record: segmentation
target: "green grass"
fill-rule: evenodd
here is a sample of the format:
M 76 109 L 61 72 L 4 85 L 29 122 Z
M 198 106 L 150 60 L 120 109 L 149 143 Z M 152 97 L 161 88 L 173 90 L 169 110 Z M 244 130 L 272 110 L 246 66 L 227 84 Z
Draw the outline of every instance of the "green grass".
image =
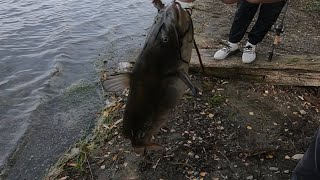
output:
M 227 97 L 219 95 L 215 95 L 213 96 L 209 99 L 209 103 L 213 106 L 217 106 L 223 104 L 221 103 L 225 102 L 226 98 Z

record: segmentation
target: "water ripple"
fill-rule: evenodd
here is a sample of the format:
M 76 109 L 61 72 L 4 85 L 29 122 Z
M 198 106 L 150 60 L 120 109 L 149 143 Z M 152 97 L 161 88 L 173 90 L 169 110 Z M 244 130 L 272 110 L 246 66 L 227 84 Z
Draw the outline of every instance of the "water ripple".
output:
M 28 118 L 32 112 L 39 104 L 41 98 L 54 95 L 60 92 L 71 84 L 82 79 L 92 81 L 96 72 L 93 65 L 101 49 L 119 49 L 119 57 L 124 58 L 124 54 L 131 52 L 132 48 L 142 40 L 141 36 L 151 24 L 155 10 L 149 1 L 141 0 L 99 0 L 93 1 L 85 0 L 81 1 L 71 0 L 48 0 L 44 1 L 28 0 L 7 0 L 0 2 L 0 105 L 0 148 L 0 162 L 0 166 L 4 163 L 9 154 L 14 150 L 16 144 L 28 127 L 29 123 Z M 137 43 L 133 43 L 132 37 L 136 37 Z

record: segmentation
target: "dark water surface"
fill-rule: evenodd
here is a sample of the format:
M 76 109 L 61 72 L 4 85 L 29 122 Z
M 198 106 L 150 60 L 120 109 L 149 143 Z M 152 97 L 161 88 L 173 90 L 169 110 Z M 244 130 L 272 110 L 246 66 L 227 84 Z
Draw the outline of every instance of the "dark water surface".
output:
M 16 148 L 18 143 L 32 123 L 31 114 L 36 111 L 42 118 L 51 117 L 45 115 L 50 113 L 50 103 L 40 108 L 43 101 L 56 97 L 72 84 L 82 81 L 91 82 L 97 80 L 97 70 L 94 65 L 100 52 L 108 60 L 116 59 L 121 60 L 128 58 L 133 49 L 138 49 L 145 37 L 143 36 L 151 25 L 156 10 L 152 7 L 151 0 L 84 0 L 80 1 L 76 0 L 0 0 L 0 167 L 6 163 L 8 158 Z M 112 51 L 114 57 L 109 57 Z M 59 122 L 54 125 L 59 126 Z

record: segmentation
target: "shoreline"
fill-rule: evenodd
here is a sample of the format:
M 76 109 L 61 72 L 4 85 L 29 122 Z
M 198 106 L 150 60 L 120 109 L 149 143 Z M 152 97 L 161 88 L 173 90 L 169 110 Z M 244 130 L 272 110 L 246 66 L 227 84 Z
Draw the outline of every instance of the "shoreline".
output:
M 102 112 L 92 134 L 79 144 L 73 146 L 56 165 L 47 176 L 46 179 L 136 179 L 142 178 L 153 179 L 206 179 L 210 178 L 217 180 L 229 178 L 234 179 L 262 179 L 273 180 L 286 178 L 288 179 L 298 160 L 291 158 L 297 154 L 303 154 L 307 147 L 319 122 L 320 98 L 316 94 L 314 88 L 303 88 L 288 86 L 263 85 L 231 80 L 225 80 L 204 76 L 200 74 L 192 74 L 192 80 L 203 89 L 204 95 L 198 99 L 185 95 L 180 105 L 172 113 L 169 121 L 170 131 L 160 131 L 154 139 L 165 145 L 165 151 L 151 154 L 151 162 L 145 162 L 143 158 L 132 153 L 130 143 L 121 137 L 120 129 L 123 105 L 122 97 L 115 98 L 112 105 L 108 104 Z M 221 48 L 221 40 L 227 37 L 226 31 L 230 26 L 234 6 L 227 6 L 217 2 L 212 3 L 208 0 L 201 2 L 195 2 L 193 16 L 195 20 L 196 40 L 201 48 Z M 298 45 L 294 38 L 296 34 L 286 35 L 286 43 L 278 49 L 280 54 L 320 54 L 319 50 L 312 49 L 308 46 Z M 267 51 L 273 37 L 270 33 L 261 44 L 258 51 L 263 52 Z M 315 39 L 310 44 L 315 46 L 319 41 L 314 33 Z M 293 24 L 289 29 L 296 28 L 297 24 Z M 314 32 L 314 28 L 309 28 L 308 32 Z M 212 9 L 221 10 L 212 13 Z M 294 14 L 300 10 L 293 9 Z M 307 17 L 303 14 L 296 16 Z

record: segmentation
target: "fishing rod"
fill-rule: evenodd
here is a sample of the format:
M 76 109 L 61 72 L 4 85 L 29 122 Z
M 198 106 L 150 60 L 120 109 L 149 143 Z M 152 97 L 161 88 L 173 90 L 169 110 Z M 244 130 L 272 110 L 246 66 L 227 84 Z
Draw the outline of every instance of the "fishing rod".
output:
M 196 42 L 194 38 L 194 31 L 193 33 L 193 44 L 195 48 L 198 58 L 202 72 L 205 73 L 205 69 L 202 61 L 201 55 Z M 187 8 L 183 8 L 188 12 L 191 19 L 191 24 L 193 27 L 193 21 L 191 17 L 192 13 L 192 8 L 188 7 L 185 7 Z
M 281 43 L 281 33 L 285 32 L 284 31 L 284 22 L 287 12 L 289 4 L 289 0 L 286 0 L 286 3 L 283 10 L 283 15 L 281 20 L 279 24 L 274 28 L 275 34 L 274 42 L 273 42 L 271 51 L 269 53 L 268 60 L 271 61 L 272 61 L 273 55 L 274 57 L 276 47 Z

